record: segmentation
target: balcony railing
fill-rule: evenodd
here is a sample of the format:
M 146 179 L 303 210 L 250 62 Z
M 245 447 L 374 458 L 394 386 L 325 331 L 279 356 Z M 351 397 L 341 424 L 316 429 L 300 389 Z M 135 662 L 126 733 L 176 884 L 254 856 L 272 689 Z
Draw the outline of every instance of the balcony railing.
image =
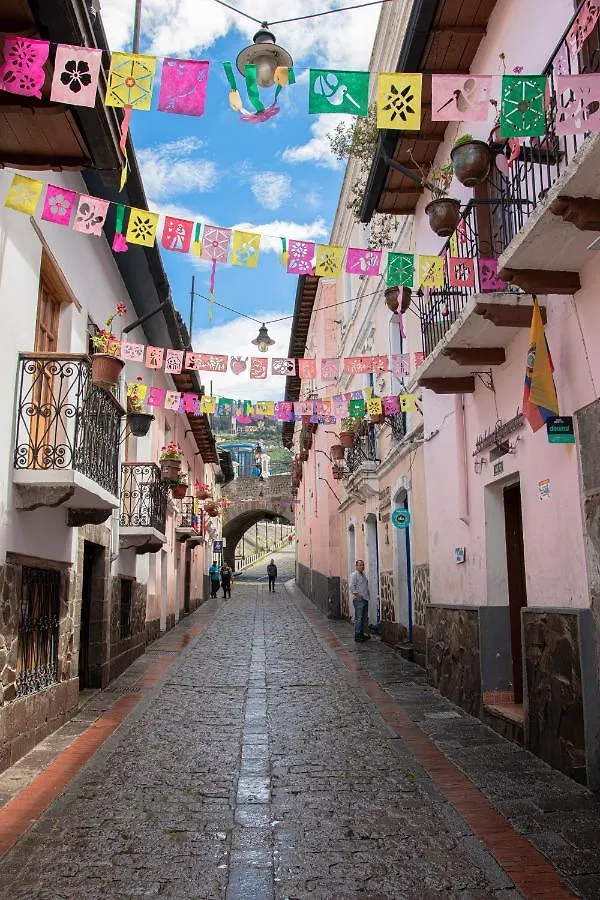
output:
M 180 529 L 186 529 L 193 530 L 200 534 L 201 528 L 201 514 L 195 516 L 194 509 L 194 498 L 190 496 L 174 502 L 178 510 L 178 514 L 176 527 Z
M 14 468 L 22 470 L 74 470 L 89 478 L 116 497 L 119 490 L 119 456 L 120 426 L 123 410 L 112 395 L 92 384 L 90 360 L 88 356 L 48 353 L 19 354 L 16 438 L 14 457 Z
M 352 446 L 348 448 L 346 457 L 347 469 L 348 474 L 351 475 L 360 469 L 364 464 L 381 462 L 377 456 L 377 445 L 375 431 L 374 427 L 369 427 L 366 433 L 356 435 Z
M 386 418 L 386 422 L 390 425 L 393 439 L 399 441 L 403 439 L 406 435 L 406 413 L 400 412 L 387 417 Z
M 159 467 L 155 463 L 144 462 L 122 463 L 122 480 L 120 525 L 124 528 L 151 528 L 162 534 L 166 534 L 166 515 L 168 492 L 168 485 L 161 480 Z

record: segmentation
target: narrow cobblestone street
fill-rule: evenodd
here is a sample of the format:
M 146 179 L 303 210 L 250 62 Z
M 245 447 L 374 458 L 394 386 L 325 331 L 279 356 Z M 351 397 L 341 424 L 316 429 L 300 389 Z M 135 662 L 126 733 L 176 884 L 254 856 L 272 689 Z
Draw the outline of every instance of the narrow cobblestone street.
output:
M 93 698 L 80 714 L 79 738 L 44 769 L 43 747 L 21 761 L 22 789 L 11 798 L 8 787 L 19 775 L 11 769 L 0 779 L 0 791 L 7 802 L 0 812 L 0 839 L 6 854 L 0 866 L 1 897 L 43 900 L 151 897 L 182 898 L 415 898 L 494 898 L 600 896 L 599 805 L 593 795 L 463 713 L 426 686 L 422 671 L 377 642 L 355 646 L 349 624 L 324 620 L 292 584 L 286 589 L 281 581 L 294 575 L 292 551 L 278 554 L 279 580 L 275 595 L 269 595 L 264 580 L 265 561 L 235 582 L 231 601 L 211 601 L 152 646 L 110 690 Z M 14 846 L 18 830 L 37 818 L 35 804 L 61 782 L 67 754 L 88 758 L 78 743 L 127 700 L 121 723 L 50 806 Z M 36 757 L 42 772 L 34 775 Z

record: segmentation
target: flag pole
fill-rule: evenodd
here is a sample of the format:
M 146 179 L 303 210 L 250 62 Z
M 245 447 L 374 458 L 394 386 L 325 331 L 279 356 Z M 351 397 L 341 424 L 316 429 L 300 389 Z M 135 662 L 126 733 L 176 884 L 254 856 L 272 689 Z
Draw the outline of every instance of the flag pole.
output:
M 133 38 L 133 48 L 132 48 L 134 55 L 139 53 L 141 22 L 142 0 L 136 0 L 135 7 Z

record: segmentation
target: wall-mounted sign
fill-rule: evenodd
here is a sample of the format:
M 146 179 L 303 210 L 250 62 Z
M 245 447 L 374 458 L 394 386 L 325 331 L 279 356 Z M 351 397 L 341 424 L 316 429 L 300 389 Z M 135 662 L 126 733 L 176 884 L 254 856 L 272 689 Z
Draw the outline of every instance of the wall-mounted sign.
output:
M 540 501 L 544 501 L 550 499 L 550 479 L 546 479 L 538 482 L 539 498 Z
M 493 473 L 495 477 L 500 475 L 503 474 L 503 461 L 499 461 L 494 464 L 493 471 Z
M 392 523 L 395 527 L 403 529 L 408 527 L 411 518 L 409 510 L 404 508 L 397 508 L 392 514 Z
M 213 553 L 218 554 L 222 553 L 223 549 L 223 541 L 219 540 L 215 540 L 213 543 Z
M 547 420 L 548 443 L 569 444 L 574 444 L 575 440 L 573 418 L 568 416 L 555 416 Z
M 455 560 L 457 564 L 461 564 L 465 563 L 466 559 L 466 547 L 456 547 L 455 550 Z

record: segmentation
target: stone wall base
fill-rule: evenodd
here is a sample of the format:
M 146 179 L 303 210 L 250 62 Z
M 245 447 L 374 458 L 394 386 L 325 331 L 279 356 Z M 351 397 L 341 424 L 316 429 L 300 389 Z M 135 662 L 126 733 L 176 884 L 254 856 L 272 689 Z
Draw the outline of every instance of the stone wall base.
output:
M 302 591 L 315 605 L 323 614 L 332 619 L 342 619 L 341 585 L 339 577 L 329 576 L 314 569 L 309 569 L 298 562 L 297 567 L 297 583 Z
M 145 631 L 122 640 L 111 646 L 110 675 L 109 680 L 112 681 L 120 675 L 141 655 L 145 652 L 146 642 L 146 633 Z
M 160 637 L 160 619 L 156 619 L 146 623 L 146 644 L 149 644 L 156 640 Z
M 0 772 L 11 766 L 31 750 L 34 746 L 63 725 L 75 714 L 78 705 L 79 691 L 79 682 L 77 677 L 51 686 L 47 689 L 7 703 L 0 708 Z

